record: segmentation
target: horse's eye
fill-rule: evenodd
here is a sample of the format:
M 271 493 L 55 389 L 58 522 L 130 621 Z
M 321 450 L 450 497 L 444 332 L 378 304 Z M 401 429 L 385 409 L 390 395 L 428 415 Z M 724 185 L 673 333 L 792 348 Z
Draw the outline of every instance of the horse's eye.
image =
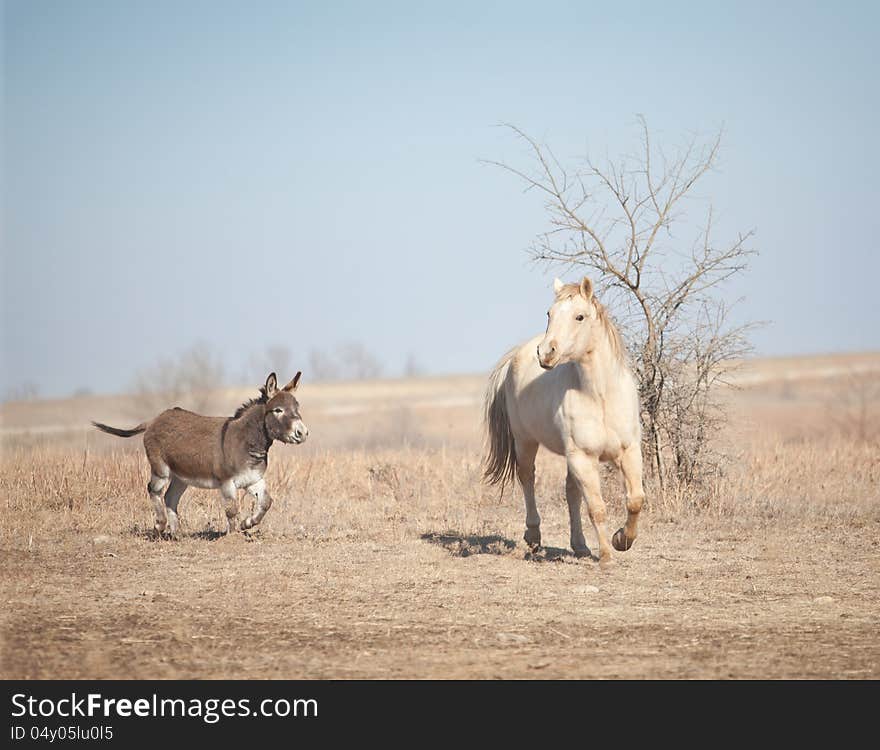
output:
M 584 315 L 582 314 L 576 316 L 576 321 L 580 322 L 584 320 Z

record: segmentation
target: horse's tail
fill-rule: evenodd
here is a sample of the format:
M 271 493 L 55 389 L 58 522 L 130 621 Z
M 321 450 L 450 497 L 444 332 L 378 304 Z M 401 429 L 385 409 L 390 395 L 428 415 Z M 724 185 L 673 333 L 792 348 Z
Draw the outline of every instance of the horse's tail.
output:
M 508 408 L 505 390 L 505 385 L 511 362 L 516 350 L 514 349 L 506 354 L 491 373 L 484 400 L 484 420 L 486 431 L 487 452 L 483 460 L 484 479 L 493 485 L 500 483 L 502 492 L 507 482 L 513 479 L 517 468 L 514 436 L 510 425 Z
M 146 430 L 149 423 L 147 422 L 142 423 L 135 427 L 128 430 L 117 428 L 100 423 L 92 421 L 92 425 L 104 432 L 115 436 L 127 438 L 142 433 Z

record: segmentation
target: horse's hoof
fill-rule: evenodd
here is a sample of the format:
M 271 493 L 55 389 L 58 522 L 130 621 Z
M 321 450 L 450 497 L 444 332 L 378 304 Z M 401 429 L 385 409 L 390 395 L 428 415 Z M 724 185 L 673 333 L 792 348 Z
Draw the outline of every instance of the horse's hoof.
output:
M 615 532 L 612 538 L 612 544 L 615 550 L 620 551 L 625 551 L 629 550 L 634 542 L 634 539 L 630 539 L 626 536 L 623 527 Z
M 574 556 L 577 558 L 588 558 L 592 557 L 591 551 L 587 548 L 579 550 L 574 550 Z
M 601 555 L 599 561 L 599 566 L 602 571 L 607 572 L 613 570 L 616 564 L 613 558 L 610 553 L 603 557 Z

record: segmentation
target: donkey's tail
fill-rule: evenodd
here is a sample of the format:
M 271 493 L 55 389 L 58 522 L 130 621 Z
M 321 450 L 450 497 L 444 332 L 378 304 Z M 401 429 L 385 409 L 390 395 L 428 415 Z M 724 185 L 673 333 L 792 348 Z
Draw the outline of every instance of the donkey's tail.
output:
M 149 423 L 147 422 L 142 423 L 135 427 L 128 430 L 117 428 L 93 421 L 92 425 L 104 432 L 115 436 L 127 438 L 142 433 L 146 430 Z
M 493 485 L 500 483 L 502 492 L 507 482 L 513 479 L 517 468 L 514 436 L 510 425 L 505 386 L 511 361 L 517 349 L 513 349 L 506 354 L 491 373 L 484 400 L 484 420 L 486 432 L 486 454 L 483 461 L 484 479 Z

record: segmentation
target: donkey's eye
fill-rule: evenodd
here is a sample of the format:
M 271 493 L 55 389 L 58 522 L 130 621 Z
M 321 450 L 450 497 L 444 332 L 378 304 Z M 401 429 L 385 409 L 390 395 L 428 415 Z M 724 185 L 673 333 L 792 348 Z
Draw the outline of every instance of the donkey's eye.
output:
M 278 414 L 283 414 L 283 408 L 277 407 L 273 409 L 273 413 Z
M 584 315 L 582 314 L 580 314 L 575 317 L 576 321 L 580 322 L 584 320 Z

